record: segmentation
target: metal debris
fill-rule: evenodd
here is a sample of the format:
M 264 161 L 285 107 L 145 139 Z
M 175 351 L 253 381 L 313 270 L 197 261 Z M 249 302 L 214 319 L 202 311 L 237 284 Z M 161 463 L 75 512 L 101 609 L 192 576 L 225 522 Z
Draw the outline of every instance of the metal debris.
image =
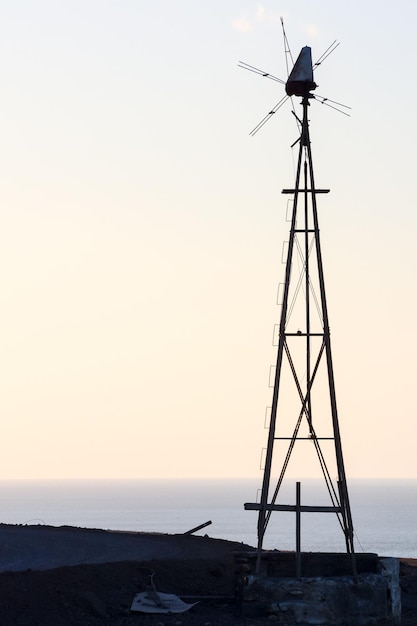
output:
M 158 592 L 140 592 L 134 598 L 131 607 L 131 611 L 136 612 L 149 613 L 153 614 L 160 613 L 166 614 L 173 613 L 183 613 L 189 610 L 197 603 L 189 604 L 185 603 L 177 596 L 173 594 L 169 594 Z

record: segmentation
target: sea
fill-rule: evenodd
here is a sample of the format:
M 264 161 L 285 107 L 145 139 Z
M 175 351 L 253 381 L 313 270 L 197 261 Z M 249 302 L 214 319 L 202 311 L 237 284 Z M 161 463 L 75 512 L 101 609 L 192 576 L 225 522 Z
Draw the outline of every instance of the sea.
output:
M 244 502 L 258 502 L 260 481 L 253 479 L 222 479 L 164 480 L 156 479 L 104 480 L 0 480 L 0 523 L 9 524 L 67 526 L 128 531 L 167 533 L 184 533 L 208 521 L 212 523 L 194 534 L 236 541 L 255 546 L 257 541 L 257 512 L 244 510 Z M 417 480 L 363 480 L 355 479 L 348 482 L 349 494 L 353 521 L 356 552 L 373 552 L 383 556 L 417 558 Z M 301 547 L 303 551 L 345 551 L 344 538 L 335 513 L 308 513 L 301 514 Z M 264 539 L 264 547 L 270 549 L 295 550 L 295 514 L 291 512 L 273 512 Z M 301 504 L 328 505 L 327 493 L 322 480 L 301 479 Z M 282 487 L 277 503 L 295 504 L 295 483 L 290 480 Z

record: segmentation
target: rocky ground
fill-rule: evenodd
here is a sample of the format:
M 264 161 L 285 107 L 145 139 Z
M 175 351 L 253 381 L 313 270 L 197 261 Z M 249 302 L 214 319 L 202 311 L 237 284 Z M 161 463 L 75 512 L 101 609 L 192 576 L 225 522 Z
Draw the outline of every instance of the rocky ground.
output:
M 0 574 L 0 626 L 136 626 L 232 626 L 236 625 L 253 626 L 272 623 L 267 616 L 254 618 L 242 617 L 235 601 L 235 579 L 232 572 L 232 552 L 241 545 L 200 537 L 164 536 L 167 550 L 168 545 L 181 546 L 180 557 L 163 558 L 163 554 L 158 553 L 157 558 L 149 560 L 98 562 L 71 565 L 38 570 L 6 571 Z M 198 602 L 189 612 L 175 615 L 147 615 L 130 612 L 130 606 L 136 593 L 150 588 L 151 576 L 156 589 L 161 592 L 178 594 L 185 602 Z M 403 609 L 403 626 L 417 625 L 417 561 L 404 559 L 401 563 L 401 578 Z M 0 557 L 2 547 L 0 531 Z M 74 541 L 80 536 L 74 533 Z

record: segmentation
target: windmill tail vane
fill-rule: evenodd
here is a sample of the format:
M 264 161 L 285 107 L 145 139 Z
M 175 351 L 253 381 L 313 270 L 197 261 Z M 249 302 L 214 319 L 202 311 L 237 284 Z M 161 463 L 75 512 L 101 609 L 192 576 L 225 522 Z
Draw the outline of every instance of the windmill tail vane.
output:
M 310 91 L 315 90 L 317 86 L 313 77 L 313 70 L 311 48 L 305 45 L 302 49 L 295 63 L 286 83 L 285 89 L 288 96 L 299 96 L 303 97 L 308 95 Z

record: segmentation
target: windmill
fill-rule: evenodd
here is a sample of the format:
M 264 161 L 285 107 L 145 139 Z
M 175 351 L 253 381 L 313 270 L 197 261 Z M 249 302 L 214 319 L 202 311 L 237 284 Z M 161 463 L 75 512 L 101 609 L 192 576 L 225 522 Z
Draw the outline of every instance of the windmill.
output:
M 335 513 L 343 535 L 347 553 L 352 556 L 352 566 L 355 573 L 355 561 L 352 520 L 342 448 L 335 388 L 328 313 L 320 238 L 317 199 L 320 194 L 327 194 L 330 190 L 317 188 L 315 184 L 308 117 L 310 101 L 317 100 L 336 108 L 344 105 L 313 94 L 317 86 L 314 81 L 311 48 L 306 46 L 301 51 L 285 84 L 286 94 L 251 132 L 255 135 L 288 98 L 293 96 L 301 98 L 302 117 L 296 116 L 301 134 L 293 146 L 299 144 L 295 181 L 294 187 L 282 191 L 292 197 L 291 224 L 286 259 L 285 279 L 283 283 L 280 320 L 277 330 L 277 355 L 269 420 L 269 427 L 260 502 L 245 504 L 245 509 L 258 511 L 257 572 L 260 567 L 265 533 L 272 514 L 279 511 L 294 512 L 296 516 L 296 575 L 301 576 L 301 515 L 309 513 Z M 328 495 L 328 505 L 304 506 L 301 502 L 301 484 L 297 481 L 295 504 L 278 504 L 283 481 L 297 446 L 313 446 L 313 454 L 324 480 Z M 282 81 L 247 64 L 241 63 L 241 67 L 277 81 Z M 337 47 L 335 41 L 321 58 L 320 62 Z M 272 479 L 278 461 L 277 478 Z

